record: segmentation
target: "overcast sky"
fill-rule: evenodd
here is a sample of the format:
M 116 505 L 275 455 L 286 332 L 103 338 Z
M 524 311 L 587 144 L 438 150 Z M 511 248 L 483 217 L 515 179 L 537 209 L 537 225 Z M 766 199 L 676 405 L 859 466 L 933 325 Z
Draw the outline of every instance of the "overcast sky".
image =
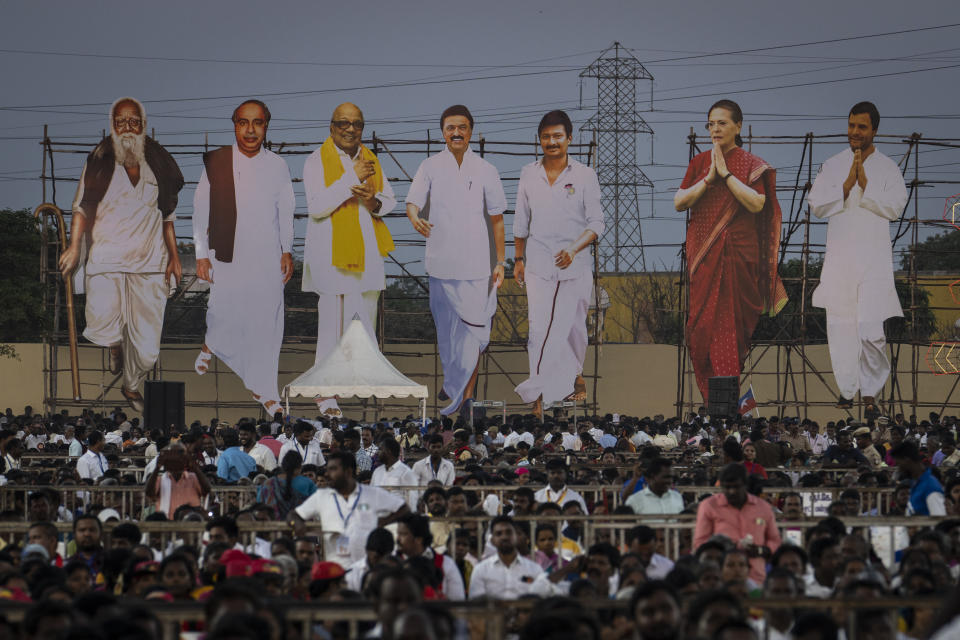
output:
M 954 0 L 935 2 L 755 2 L 519 1 L 317 2 L 169 1 L 158 3 L 49 1 L 5 2 L 0 43 L 4 85 L 0 133 L 0 207 L 33 207 L 41 201 L 39 143 L 45 123 L 54 141 L 94 142 L 106 126 L 108 105 L 119 95 L 134 95 L 146 104 L 149 125 L 163 144 L 200 144 L 208 132 L 211 145 L 232 142 L 229 114 L 242 97 L 260 97 L 269 104 L 274 118 L 267 137 L 276 142 L 322 142 L 333 107 L 348 99 L 363 108 L 370 133 L 386 138 L 440 138 L 436 118 L 448 104 L 465 103 L 475 112 L 478 131 L 491 141 L 532 141 L 540 114 L 552 108 L 567 108 L 577 124 L 588 118 L 596 100 L 596 83 L 584 82 L 582 110 L 578 73 L 616 40 L 628 47 L 653 75 L 654 111 L 643 114 L 655 131 L 652 143 L 654 165 L 642 167 L 655 182 L 652 206 L 649 189 L 641 192 L 644 237 L 651 244 L 676 245 L 683 237 L 682 214 L 673 213 L 672 199 L 687 162 L 686 136 L 691 125 L 701 131 L 708 105 L 727 95 L 739 102 L 755 135 L 844 134 L 847 109 L 858 100 L 873 100 L 881 112 L 880 134 L 923 133 L 926 138 L 960 137 L 960 26 L 873 37 L 862 36 L 960 23 L 960 4 Z M 922 177 L 956 180 L 960 150 L 925 148 L 920 155 Z M 799 159 L 799 145 L 753 146 L 753 151 L 778 168 L 782 186 L 792 181 Z M 956 185 L 923 188 L 920 217 L 941 216 L 945 197 L 960 190 Z M 675 246 L 650 250 L 647 266 L 678 267 Z M 178 235 L 190 236 L 191 186 L 180 195 Z M 57 175 L 78 176 L 83 155 L 56 155 Z M 504 177 L 517 177 L 523 158 L 493 158 Z M 199 178 L 200 158 L 177 157 L 188 181 Z M 389 223 L 399 241 L 415 238 L 403 218 Z M 75 185 L 60 184 L 57 203 L 69 208 Z M 815 164 L 841 149 L 839 145 L 817 144 Z M 651 140 L 644 136 L 638 141 L 640 161 L 650 162 Z M 287 156 L 293 177 L 300 177 L 305 156 Z M 899 161 L 905 146 L 886 143 L 878 147 Z M 411 175 L 423 156 L 405 155 L 400 161 Z M 423 250 L 409 247 L 399 253 L 404 261 L 418 261 Z M 388 178 L 404 177 L 396 163 L 383 161 Z M 301 184 L 297 186 L 299 213 L 305 210 Z M 790 47 L 783 46 L 836 39 L 845 41 Z M 516 182 L 505 182 L 511 206 Z M 398 195 L 406 194 L 406 183 L 397 182 Z

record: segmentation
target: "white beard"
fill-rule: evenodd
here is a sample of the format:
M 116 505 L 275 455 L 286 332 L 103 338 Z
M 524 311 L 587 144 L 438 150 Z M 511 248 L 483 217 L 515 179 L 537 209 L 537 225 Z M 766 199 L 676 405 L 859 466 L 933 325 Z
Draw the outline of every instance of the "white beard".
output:
M 144 160 L 145 133 L 138 134 L 128 133 L 118 134 L 113 130 L 111 137 L 116 162 L 121 165 L 127 167 L 139 166 Z

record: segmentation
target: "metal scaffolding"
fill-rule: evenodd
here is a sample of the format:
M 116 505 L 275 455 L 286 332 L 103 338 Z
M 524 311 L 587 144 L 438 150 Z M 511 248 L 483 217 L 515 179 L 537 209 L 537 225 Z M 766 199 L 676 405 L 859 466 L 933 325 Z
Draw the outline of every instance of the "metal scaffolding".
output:
M 44 216 L 41 221 L 45 239 L 40 257 L 43 282 L 47 283 L 44 306 L 54 312 L 55 324 L 44 340 L 45 404 L 52 410 L 68 407 L 107 407 L 106 394 L 116 387 L 120 378 L 109 373 L 102 348 L 81 341 L 80 350 L 99 350 L 100 367 L 79 368 L 83 400 L 68 398 L 58 386 L 58 373 L 67 371 L 59 348 L 66 344 L 66 332 L 63 328 L 62 280 L 56 267 L 60 248 L 54 216 Z M 402 283 L 405 293 L 401 299 L 387 291 L 379 298 L 378 343 L 385 355 L 428 358 L 433 360 L 432 386 L 439 389 L 442 373 L 435 341 L 391 335 L 391 327 L 417 325 L 432 328 L 426 277 L 392 254 L 387 259 L 388 283 Z M 529 373 L 505 362 L 503 355 L 526 350 L 526 297 L 522 290 L 510 293 L 500 290 L 496 323 L 503 324 L 499 340 L 492 335 L 490 345 L 481 357 L 476 399 L 488 398 L 490 381 L 497 376 L 506 377 L 512 386 L 520 383 Z M 183 282 L 166 307 L 162 343 L 165 350 L 186 350 L 203 341 L 203 319 L 208 291 L 191 271 L 185 268 Z M 444 141 L 427 137 L 420 139 L 383 139 L 374 134 L 364 142 L 384 163 L 389 157 L 399 169 L 399 176 L 387 178 L 396 189 L 411 182 L 413 172 L 404 167 L 411 156 L 417 161 L 444 148 Z M 44 200 L 57 204 L 58 191 L 72 197 L 80 171 L 65 176 L 56 172 L 54 158 L 61 155 L 86 156 L 97 142 L 55 141 L 46 136 L 42 139 L 43 167 L 41 178 Z M 530 161 L 540 156 L 539 142 L 490 141 L 481 137 L 471 146 L 482 157 L 500 156 Z M 252 400 L 221 397 L 219 377 L 235 375 L 215 360 L 208 373 L 217 381 L 216 397 L 201 401 L 187 401 L 187 407 L 260 409 Z M 288 330 L 294 317 L 317 317 L 316 295 L 295 293 L 296 303 L 290 304 L 290 287 L 300 288 L 297 275 L 288 286 L 286 312 Z M 343 408 L 377 415 L 385 411 L 408 409 L 405 404 L 372 399 L 348 399 L 341 402 Z M 286 331 L 281 354 L 313 354 L 317 334 L 293 333 Z M 212 147 L 205 142 L 201 144 L 164 144 L 182 165 L 197 166 L 201 155 Z M 264 146 L 283 156 L 309 155 L 323 142 L 310 142 L 267 142 Z M 182 213 L 186 190 L 181 193 L 181 209 L 177 216 L 177 243 L 193 243 L 189 227 L 192 216 Z M 570 145 L 569 154 L 592 167 L 596 153 L 593 141 Z M 170 368 L 160 360 L 149 379 L 192 374 L 193 370 Z M 584 372 L 584 377 L 593 380 L 593 395 L 578 408 L 583 411 L 597 409 L 597 375 Z M 594 321 L 592 334 L 594 371 L 599 360 L 600 322 Z M 424 239 L 415 234 L 413 238 L 395 237 L 396 247 L 424 247 Z M 304 234 L 297 232 L 294 245 L 298 262 L 304 247 Z M 390 346 L 413 344 L 416 351 L 391 351 Z M 508 190 L 519 178 L 507 174 L 501 178 Z M 310 400 L 291 401 L 291 406 L 303 410 L 311 404 Z M 517 398 L 509 398 L 516 410 L 529 411 Z M 385 215 L 385 219 L 407 219 L 402 211 Z M 70 225 L 69 205 L 64 207 L 65 227 Z M 442 406 L 434 397 L 432 407 L 435 416 Z M 297 211 L 295 221 L 307 218 L 306 211 Z M 414 309 L 397 308 L 399 300 Z M 280 376 L 303 372 L 280 370 Z M 302 178 L 294 178 L 295 186 L 302 184 Z M 188 188 L 197 184 L 187 181 Z
M 744 147 L 779 145 L 799 147 L 799 162 L 791 173 L 778 175 L 777 191 L 783 212 L 779 266 L 785 286 L 799 294 L 791 311 L 784 310 L 776 319 L 760 319 L 758 333 L 766 326 L 768 337 L 754 340 L 741 377 L 741 387 L 753 376 L 771 376 L 776 378 L 777 397 L 757 404 L 774 410 L 779 416 L 790 415 L 805 418 L 811 405 L 833 406 L 835 402 L 810 400 L 810 391 L 817 385 L 836 398 L 836 390 L 831 371 L 815 365 L 807 353 L 811 324 L 821 322 L 811 304 L 812 294 L 820 278 L 811 267 L 823 259 L 825 244 L 811 240 L 811 229 L 827 225 L 826 221 L 813 220 L 806 200 L 820 165 L 813 160 L 815 145 L 846 143 L 845 134 L 816 135 L 811 132 L 801 136 L 754 136 L 751 130 L 744 138 Z M 949 219 L 921 217 L 922 188 L 960 183 L 954 180 L 921 179 L 920 153 L 937 150 L 960 149 L 960 139 L 925 139 L 919 132 L 908 135 L 879 135 L 875 137 L 901 169 L 908 191 L 908 200 L 898 221 L 891 223 L 894 228 L 892 243 L 895 252 L 905 240 L 909 266 L 899 278 L 908 288 L 904 309 L 905 328 L 898 337 L 891 337 L 892 320 L 887 322 L 887 341 L 891 365 L 890 379 L 880 400 L 888 416 L 896 412 L 909 415 L 924 407 L 941 413 L 947 408 L 960 407 L 960 399 L 954 399 L 960 374 L 943 401 L 921 400 L 920 390 L 924 380 L 936 373 L 922 364 L 924 354 L 935 342 L 922 328 L 921 309 L 934 311 L 960 308 L 919 304 L 920 289 L 951 286 L 945 283 L 927 282 L 921 287 L 917 261 L 922 231 L 951 230 Z M 684 338 L 678 346 L 676 415 L 697 409 L 693 394 L 695 387 L 684 325 Z M 681 316 L 686 318 L 689 307 L 687 257 L 682 251 Z M 710 144 L 710 137 L 697 135 L 691 126 L 688 141 L 690 160 L 701 151 L 700 143 Z M 776 368 L 763 370 L 758 364 L 771 350 L 775 351 Z M 787 277 L 783 268 L 790 260 L 799 261 L 799 275 Z M 863 419 L 862 406 L 846 411 L 850 418 Z M 909 362 L 908 375 L 904 376 L 898 365 L 905 359 Z M 825 333 L 825 326 L 816 326 L 820 333 Z

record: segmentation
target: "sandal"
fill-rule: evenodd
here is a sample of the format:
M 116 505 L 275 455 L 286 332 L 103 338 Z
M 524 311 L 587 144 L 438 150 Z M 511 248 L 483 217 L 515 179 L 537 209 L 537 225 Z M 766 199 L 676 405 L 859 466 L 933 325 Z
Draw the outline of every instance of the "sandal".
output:
M 204 375 L 209 368 L 209 364 L 212 358 L 212 352 L 206 352 L 201 350 L 195 361 L 195 370 L 198 375 Z

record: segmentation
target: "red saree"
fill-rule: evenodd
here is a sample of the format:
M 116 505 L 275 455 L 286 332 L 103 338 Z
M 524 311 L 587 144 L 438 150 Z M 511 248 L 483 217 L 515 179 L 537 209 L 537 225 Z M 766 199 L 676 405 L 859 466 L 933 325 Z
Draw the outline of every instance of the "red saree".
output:
M 737 147 L 724 155 L 728 170 L 743 183 L 766 197 L 764 208 L 758 214 L 752 214 L 736 200 L 720 179 L 713 183 L 691 210 L 686 239 L 686 251 L 690 284 L 686 336 L 697 384 L 704 399 L 708 398 L 708 379 L 713 376 L 739 376 L 748 353 L 751 338 L 761 313 L 776 315 L 786 303 L 786 293 L 777 271 L 782 213 L 776 198 L 775 170 L 760 158 Z M 708 175 L 712 154 L 708 151 L 693 157 L 681 186 L 684 190 Z

